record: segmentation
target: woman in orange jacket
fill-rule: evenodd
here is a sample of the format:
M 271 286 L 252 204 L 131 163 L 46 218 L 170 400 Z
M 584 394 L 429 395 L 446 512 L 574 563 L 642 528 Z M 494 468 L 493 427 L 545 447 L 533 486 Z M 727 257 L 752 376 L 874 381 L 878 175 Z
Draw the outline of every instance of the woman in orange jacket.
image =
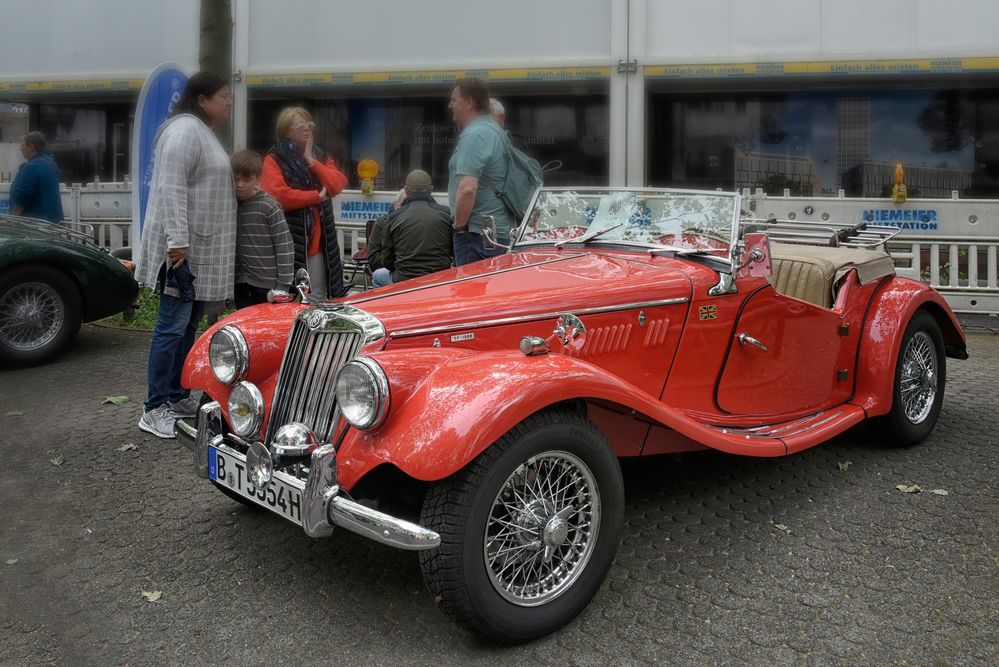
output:
M 295 246 L 295 269 L 305 267 L 310 275 L 313 293 L 318 297 L 335 299 L 346 294 L 347 287 L 344 283 L 341 251 L 337 238 L 332 199 L 347 186 L 347 178 L 337 167 L 332 158 L 313 143 L 315 125 L 308 111 L 300 107 L 287 107 L 280 112 L 277 122 L 277 141 L 264 159 L 261 188 L 275 198 L 282 206 Z

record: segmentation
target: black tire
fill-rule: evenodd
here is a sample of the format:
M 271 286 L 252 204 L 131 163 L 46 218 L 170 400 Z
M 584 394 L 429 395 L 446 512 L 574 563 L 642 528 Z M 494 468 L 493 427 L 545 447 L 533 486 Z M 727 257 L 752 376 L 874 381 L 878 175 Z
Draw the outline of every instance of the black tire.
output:
M 432 486 L 426 494 L 421 522 L 441 535 L 441 545 L 436 549 L 420 552 L 421 568 L 429 589 L 449 616 L 465 627 L 492 640 L 505 643 L 523 642 L 551 633 L 577 616 L 595 595 L 612 564 L 619 542 L 625 501 L 620 466 L 606 439 L 592 423 L 571 409 L 551 409 L 524 420 L 455 475 Z M 551 561 L 568 565 L 567 574 L 554 590 L 543 594 L 552 598 L 531 600 L 537 606 L 523 606 L 524 597 L 518 601 L 502 596 L 493 578 L 526 562 L 543 563 L 549 538 L 562 541 L 553 548 Z M 570 488 L 591 490 L 581 507 L 563 503 L 562 510 L 539 499 L 539 493 L 529 505 L 526 481 L 519 493 L 507 484 L 523 464 L 533 479 L 565 479 L 566 472 L 577 472 L 581 484 Z M 515 556 L 504 557 L 501 572 L 490 571 L 485 551 L 492 545 L 502 554 L 512 542 Z M 495 533 L 487 546 L 486 534 L 505 524 L 495 512 L 520 523 L 517 530 L 501 527 L 499 533 L 508 532 L 503 543 Z M 555 522 L 554 511 L 560 511 L 568 527 L 567 536 Z M 586 537 L 592 528 L 597 516 L 596 538 Z M 533 520 L 532 535 L 521 528 Z M 578 490 L 571 490 L 574 499 L 582 496 Z M 579 559 L 573 564 L 561 556 Z M 514 505 L 523 508 L 506 514 Z M 500 491 L 512 502 L 502 501 Z M 551 571 L 553 578 L 564 573 Z M 571 543 L 582 546 L 576 552 Z
M 932 432 L 942 407 L 946 381 L 946 359 L 943 338 L 938 324 L 928 312 L 921 310 L 916 312 L 908 324 L 899 350 L 894 378 L 891 412 L 872 419 L 868 422 L 882 444 L 892 447 L 910 447 L 920 443 Z M 918 360 L 922 354 L 932 355 L 933 378 L 928 379 L 924 371 L 918 380 L 912 376 L 921 365 Z M 934 387 L 931 400 L 927 392 L 931 383 Z
M 63 350 L 78 334 L 82 321 L 82 297 L 76 284 L 66 275 L 57 269 L 42 265 L 21 265 L 13 268 L 0 275 L 0 365 L 20 367 L 39 364 L 49 360 Z

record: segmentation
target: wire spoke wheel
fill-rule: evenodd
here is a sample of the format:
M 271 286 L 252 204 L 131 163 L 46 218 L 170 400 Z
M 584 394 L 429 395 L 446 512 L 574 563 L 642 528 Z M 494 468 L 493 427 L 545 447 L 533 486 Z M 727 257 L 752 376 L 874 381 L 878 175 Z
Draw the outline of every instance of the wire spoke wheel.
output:
M 600 526 L 601 512 L 600 495 L 592 471 L 581 459 L 566 451 L 550 451 L 530 458 L 510 474 L 494 499 L 487 522 L 483 546 L 486 566 L 492 586 L 507 601 L 519 606 L 537 606 L 549 602 L 569 589 L 584 570 L 593 552 Z
M 22 351 L 32 351 L 46 346 L 56 338 L 65 320 L 65 305 L 62 298 L 55 288 L 43 282 L 26 282 L 14 286 L 0 297 L 0 342 L 15 350 Z
M 905 417 L 911 424 L 919 424 L 926 420 L 932 410 L 936 396 L 939 371 L 936 348 L 933 341 L 925 331 L 918 331 L 910 338 L 903 354 L 899 389 Z

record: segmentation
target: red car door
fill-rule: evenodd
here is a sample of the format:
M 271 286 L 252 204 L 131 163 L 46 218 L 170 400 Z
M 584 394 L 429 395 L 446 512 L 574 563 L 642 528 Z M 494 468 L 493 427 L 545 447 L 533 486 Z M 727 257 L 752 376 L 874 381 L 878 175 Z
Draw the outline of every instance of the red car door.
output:
M 731 414 L 786 416 L 816 411 L 848 399 L 852 389 L 852 366 L 845 375 L 838 366 L 842 362 L 841 349 L 846 341 L 840 328 L 841 313 L 781 294 L 768 286 L 758 291 L 748 299 L 737 319 L 716 391 L 716 402 L 720 409 Z

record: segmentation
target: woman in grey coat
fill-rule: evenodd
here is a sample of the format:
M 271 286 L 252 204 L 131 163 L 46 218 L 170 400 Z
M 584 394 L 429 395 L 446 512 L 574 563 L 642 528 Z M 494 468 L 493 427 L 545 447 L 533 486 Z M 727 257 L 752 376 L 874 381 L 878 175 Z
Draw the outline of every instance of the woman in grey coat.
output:
M 150 287 L 160 284 L 160 309 L 150 348 L 147 372 L 148 392 L 139 428 L 161 438 L 173 438 L 176 417 L 196 415 L 197 403 L 181 385 L 181 372 L 207 303 L 226 299 L 232 295 L 236 230 L 236 205 L 229 157 L 211 129 L 227 121 L 231 110 L 231 95 L 226 81 L 214 74 L 200 72 L 192 76 L 172 115 L 157 132 L 152 179 L 136 271 L 138 281 Z

